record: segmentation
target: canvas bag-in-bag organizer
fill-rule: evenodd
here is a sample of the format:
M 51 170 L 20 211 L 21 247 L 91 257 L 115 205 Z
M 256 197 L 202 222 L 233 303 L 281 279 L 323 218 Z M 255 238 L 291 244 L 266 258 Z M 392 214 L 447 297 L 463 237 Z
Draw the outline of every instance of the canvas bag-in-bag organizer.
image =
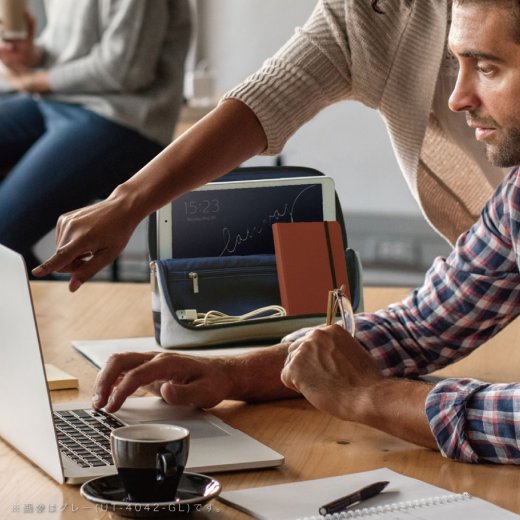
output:
M 241 315 L 256 309 L 280 304 L 280 299 L 275 254 L 236 255 L 211 257 L 157 259 L 155 217 L 150 217 L 150 244 L 152 295 L 152 310 L 156 341 L 164 348 L 181 348 L 279 341 L 282 337 L 300 328 L 321 325 L 325 322 L 325 314 L 278 317 L 265 316 L 240 322 L 195 326 L 185 319 L 187 309 L 202 312 L 217 310 L 229 315 Z M 225 181 L 323 176 L 318 170 L 298 167 L 238 168 L 218 181 Z M 360 258 L 355 251 L 347 247 L 347 240 L 341 207 L 336 195 L 336 214 L 342 230 L 349 287 L 354 311 L 362 311 L 362 276 Z

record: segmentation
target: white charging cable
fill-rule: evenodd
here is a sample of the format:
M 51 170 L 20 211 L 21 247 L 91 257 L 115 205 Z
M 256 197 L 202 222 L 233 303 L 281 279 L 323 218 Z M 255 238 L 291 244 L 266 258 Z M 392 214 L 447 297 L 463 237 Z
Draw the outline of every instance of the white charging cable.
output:
M 179 319 L 183 319 L 191 322 L 191 324 L 197 327 L 225 324 L 269 318 L 275 318 L 288 316 L 286 311 L 283 307 L 276 305 L 259 308 L 242 315 L 234 316 L 228 315 L 220 311 L 215 310 L 211 310 L 205 313 L 198 313 L 193 309 L 189 309 L 177 312 Z

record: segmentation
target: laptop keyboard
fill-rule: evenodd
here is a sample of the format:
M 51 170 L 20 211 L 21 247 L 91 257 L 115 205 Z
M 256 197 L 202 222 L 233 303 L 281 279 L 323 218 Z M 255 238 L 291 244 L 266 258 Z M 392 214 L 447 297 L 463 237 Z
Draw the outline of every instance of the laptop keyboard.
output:
M 110 446 L 110 432 L 114 429 L 125 425 L 118 420 L 102 411 L 98 411 L 91 409 L 78 410 L 54 411 L 54 418 L 60 451 L 83 468 L 105 466 L 113 464 Z

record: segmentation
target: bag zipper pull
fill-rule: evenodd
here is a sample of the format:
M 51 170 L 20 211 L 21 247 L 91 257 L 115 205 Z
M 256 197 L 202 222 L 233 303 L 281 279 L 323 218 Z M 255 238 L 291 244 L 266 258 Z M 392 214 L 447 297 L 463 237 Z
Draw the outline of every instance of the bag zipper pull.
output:
M 152 292 L 155 293 L 157 289 L 157 270 L 156 261 L 152 261 L 149 263 L 150 273 L 150 277 Z
M 194 294 L 199 293 L 198 274 L 195 272 L 189 272 L 188 274 L 188 278 L 192 280 L 193 284 L 193 292 L 196 293 Z

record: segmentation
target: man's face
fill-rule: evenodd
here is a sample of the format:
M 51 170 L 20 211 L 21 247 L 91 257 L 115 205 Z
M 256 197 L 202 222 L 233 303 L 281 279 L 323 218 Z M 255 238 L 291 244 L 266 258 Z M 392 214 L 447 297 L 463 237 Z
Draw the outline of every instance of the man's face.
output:
M 509 5 L 498 0 L 495 6 L 470 2 L 460 5 L 454 1 L 451 30 L 449 36 L 449 48 L 458 60 L 460 67 L 456 86 L 450 98 L 449 105 L 453 111 L 465 111 L 468 125 L 475 130 L 476 139 L 485 143 L 488 159 L 494 164 L 502 167 L 520 164 L 520 46 L 515 40 L 515 20 L 514 14 Z

